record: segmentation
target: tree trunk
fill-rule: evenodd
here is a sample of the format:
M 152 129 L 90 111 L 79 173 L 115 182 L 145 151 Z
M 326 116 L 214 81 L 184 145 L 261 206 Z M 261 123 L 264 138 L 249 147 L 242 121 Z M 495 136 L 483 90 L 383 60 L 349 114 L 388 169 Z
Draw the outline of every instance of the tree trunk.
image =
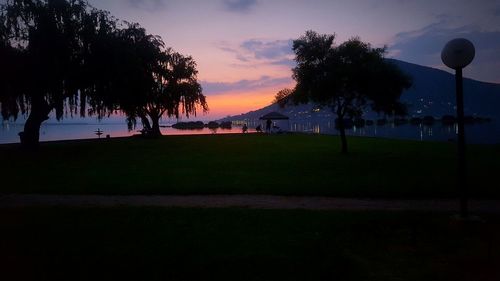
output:
M 40 128 L 42 123 L 48 119 L 50 119 L 48 115 L 52 109 L 48 104 L 43 96 L 36 96 L 32 98 L 31 106 L 31 110 L 28 119 L 27 119 L 24 127 L 24 131 L 19 133 L 21 145 L 25 148 L 32 149 L 36 149 L 39 145 Z
M 343 154 L 347 154 L 348 152 L 347 140 L 346 135 L 345 129 L 344 120 L 342 120 L 339 125 L 339 128 L 341 140 L 341 151 Z
M 160 118 L 157 116 L 150 116 L 151 118 L 152 123 L 151 132 L 153 136 L 160 136 L 162 135 L 160 130 L 159 121 Z
M 347 154 L 348 152 L 347 140 L 346 135 L 345 128 L 344 115 L 340 113 L 342 111 L 340 110 L 337 111 L 337 116 L 338 124 L 337 124 L 339 132 L 340 132 L 341 144 L 341 151 L 343 154 Z
M 142 115 L 140 116 L 143 127 L 143 129 L 147 131 L 148 132 L 152 131 L 151 130 L 151 125 L 148 118 L 146 116 Z

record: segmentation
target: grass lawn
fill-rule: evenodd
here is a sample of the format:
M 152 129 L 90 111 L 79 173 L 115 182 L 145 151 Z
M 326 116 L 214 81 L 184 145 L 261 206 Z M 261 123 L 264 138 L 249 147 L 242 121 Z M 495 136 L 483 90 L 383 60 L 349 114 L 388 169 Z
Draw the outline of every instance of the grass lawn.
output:
M 7 280 L 246 280 L 500 280 L 500 216 L 483 217 L 488 222 L 458 223 L 445 214 L 378 212 L 293 211 L 229 209 L 94 208 L 31 208 L 27 209 L 5 209 L 0 212 L 0 279 Z
M 349 137 L 350 155 L 340 155 L 339 137 L 333 136 L 303 135 L 253 135 L 240 135 L 168 136 L 157 139 L 126 138 L 122 139 L 43 143 L 38 153 L 28 153 L 21 151 L 17 145 L 0 145 L 0 166 L 1 176 L 0 193 L 53 193 L 76 194 L 251 194 L 318 195 L 354 197 L 450 197 L 455 195 L 456 145 L 451 143 L 423 142 Z M 500 169 L 500 145 L 468 145 L 468 154 L 471 188 L 471 194 L 476 197 L 500 198 L 497 173 Z

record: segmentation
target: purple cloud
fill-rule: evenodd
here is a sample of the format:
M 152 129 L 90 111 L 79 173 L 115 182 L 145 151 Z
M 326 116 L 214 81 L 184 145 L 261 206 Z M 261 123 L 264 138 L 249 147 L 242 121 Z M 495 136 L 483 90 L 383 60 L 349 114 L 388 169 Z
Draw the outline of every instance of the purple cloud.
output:
M 238 67 L 253 67 L 265 65 L 275 65 L 286 66 L 292 69 L 296 65 L 293 58 L 294 55 L 292 49 L 292 40 L 271 40 L 273 41 L 265 40 L 251 39 L 243 42 L 236 47 L 231 47 L 224 43 L 218 48 L 222 50 L 234 54 L 236 59 L 244 64 L 237 64 Z
M 484 80 L 492 82 L 500 82 L 500 74 L 497 69 L 500 69 L 500 38 L 500 31 L 488 31 L 482 30 L 473 26 L 466 26 L 450 28 L 443 21 L 435 23 L 418 30 L 400 33 L 396 35 L 394 44 L 389 49 L 389 53 L 394 54 L 394 58 L 429 66 L 438 67 L 443 65 L 440 58 L 441 51 L 445 44 L 450 40 L 456 38 L 466 38 L 474 43 L 476 50 L 476 56 L 472 64 L 466 70 L 468 74 L 471 78 L 480 77 Z
M 136 8 L 144 9 L 150 11 L 154 11 L 165 8 L 165 7 L 167 0 L 127 0 L 128 3 L 131 7 Z
M 289 56 L 293 54 L 292 49 L 293 40 L 282 40 L 266 41 L 260 40 L 253 39 L 245 41 L 241 44 L 242 48 L 248 52 L 253 53 L 256 59 L 268 59 L 272 60 L 281 58 L 285 56 Z
M 257 3 L 257 0 L 224 0 L 223 3 L 226 10 L 233 12 L 247 12 L 251 10 Z
M 291 77 L 285 77 L 273 78 L 269 76 L 262 76 L 261 78 L 254 80 L 242 80 L 235 82 L 228 83 L 216 82 L 212 82 L 202 81 L 202 85 L 204 94 L 211 95 L 215 95 L 235 91 L 241 92 L 242 91 L 253 91 L 265 88 L 276 86 L 280 86 L 286 84 L 293 82 L 292 81 Z

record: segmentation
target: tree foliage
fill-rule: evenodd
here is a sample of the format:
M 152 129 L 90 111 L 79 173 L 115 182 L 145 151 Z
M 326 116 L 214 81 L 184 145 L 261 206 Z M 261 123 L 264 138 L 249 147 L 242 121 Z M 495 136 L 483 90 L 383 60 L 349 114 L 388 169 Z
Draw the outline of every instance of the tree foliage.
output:
M 411 86 L 411 79 L 401 72 L 398 67 L 384 60 L 385 48 L 374 48 L 368 43 L 363 42 L 357 37 L 349 40 L 338 46 L 334 45 L 335 35 L 319 34 L 313 31 L 307 31 L 306 34 L 293 42 L 293 49 L 297 66 L 293 70 L 293 77 L 297 83 L 290 100 L 296 103 L 306 103 L 311 101 L 330 108 L 337 116 L 337 123 L 342 140 L 342 151 L 347 153 L 347 144 L 343 119 L 348 118 L 360 117 L 368 106 L 375 111 L 390 114 L 405 114 L 406 110 L 405 106 L 398 101 L 403 91 Z
M 3 64 L 0 76 L 0 100 L 3 119 L 17 118 L 20 113 L 28 115 L 24 132 L 20 134 L 22 143 L 30 146 L 38 144 L 40 124 L 49 118 L 49 114 L 53 109 L 58 120 L 66 114 L 76 114 L 79 98 L 84 99 L 87 93 L 95 95 L 99 87 L 95 71 L 101 68 L 102 63 L 95 64 L 99 41 L 108 41 L 116 28 L 116 21 L 105 12 L 89 7 L 84 0 L 8 0 L 0 9 L 0 60 Z
M 288 88 L 285 88 L 281 90 L 275 95 L 274 103 L 276 103 L 282 108 L 284 108 L 289 101 L 292 96 L 294 92 L 292 89 Z
M 179 118 L 182 114 L 188 117 L 191 115 L 196 115 L 199 108 L 204 112 L 208 111 L 208 107 L 205 96 L 202 93 L 202 88 L 197 79 L 198 72 L 196 68 L 196 63 L 191 56 L 185 56 L 168 48 L 159 54 L 157 63 L 151 72 L 152 82 L 148 89 L 146 89 L 145 94 L 139 97 L 143 100 L 139 102 L 136 101 L 124 106 L 124 111 L 128 114 L 131 125 L 135 124 L 135 119 L 140 118 L 146 131 L 153 135 L 161 135 L 159 121 L 163 116 Z
M 204 110 L 208 110 L 205 99 L 201 92 L 201 87 L 196 80 L 196 63 L 189 57 L 184 57 L 167 48 L 160 37 L 148 34 L 137 24 L 118 21 L 107 12 L 90 7 L 85 0 L 8 0 L 0 8 L 0 60 L 2 64 L 0 71 L 0 108 L 3 119 L 18 118 L 20 113 L 27 117 L 24 130 L 21 134 L 21 142 L 27 146 L 37 146 L 39 139 L 40 124 L 49 118 L 49 113 L 55 110 L 55 116 L 59 120 L 65 116 L 82 115 L 94 115 L 101 118 L 119 110 L 126 112 L 132 119 L 149 115 L 154 123 L 165 113 L 169 116 L 196 114 L 196 106 L 200 106 Z

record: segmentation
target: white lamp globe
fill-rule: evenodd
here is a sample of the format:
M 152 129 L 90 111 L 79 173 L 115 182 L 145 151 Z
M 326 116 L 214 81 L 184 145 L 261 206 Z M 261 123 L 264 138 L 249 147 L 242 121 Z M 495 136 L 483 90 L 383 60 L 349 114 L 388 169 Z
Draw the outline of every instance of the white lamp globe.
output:
M 475 49 L 473 44 L 469 40 L 462 38 L 458 38 L 452 40 L 447 43 L 443 49 L 441 54 L 441 58 L 444 64 L 449 67 L 453 69 L 460 69 L 465 67 L 470 64 L 473 60 L 475 56 Z

